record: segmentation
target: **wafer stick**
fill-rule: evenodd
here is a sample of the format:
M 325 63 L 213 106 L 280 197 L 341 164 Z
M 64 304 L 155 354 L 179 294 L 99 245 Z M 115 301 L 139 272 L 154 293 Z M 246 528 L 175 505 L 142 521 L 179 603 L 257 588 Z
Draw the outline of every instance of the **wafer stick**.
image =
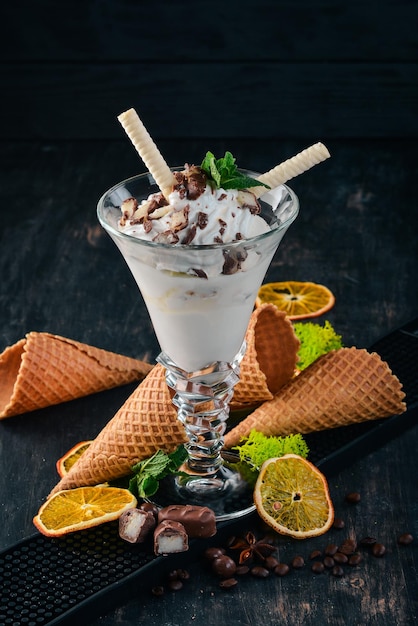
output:
M 118 115 L 118 119 L 131 141 L 147 168 L 155 180 L 158 186 L 166 199 L 171 191 L 174 180 L 173 174 L 136 112 L 133 108 L 132 108 Z
M 330 157 L 330 153 L 323 143 L 318 142 L 299 153 L 258 177 L 258 180 L 266 184 L 272 189 L 281 185 L 293 178 L 297 176 Z M 266 189 L 260 186 L 252 188 L 253 193 L 258 197 L 265 193 Z

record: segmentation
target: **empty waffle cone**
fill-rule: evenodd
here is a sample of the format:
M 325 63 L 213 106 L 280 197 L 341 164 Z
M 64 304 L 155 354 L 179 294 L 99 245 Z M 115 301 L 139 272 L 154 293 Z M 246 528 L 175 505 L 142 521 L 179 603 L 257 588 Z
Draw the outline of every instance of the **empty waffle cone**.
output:
M 225 437 L 225 446 L 229 448 L 239 444 L 242 437 L 247 437 L 253 428 L 269 436 L 282 436 L 294 433 L 307 433 L 400 414 L 407 410 L 404 401 L 405 395 L 397 378 L 378 354 L 355 348 L 342 348 L 321 357 L 299 375 L 290 381 L 272 400 L 265 402 L 234 428 Z
M 35 410 L 143 379 L 153 366 L 145 362 L 123 356 L 55 335 L 47 333 L 31 332 L 15 344 L 6 348 L 0 356 L 0 419 L 6 418 Z
M 165 371 L 162 365 L 157 364 L 137 388 L 129 397 L 124 404 L 54 489 L 51 494 L 63 489 L 69 489 L 81 486 L 95 485 L 128 475 L 133 465 L 142 460 L 151 456 L 159 449 L 169 452 L 174 450 L 181 443 L 185 441 L 184 427 L 178 419 L 165 380 Z
M 266 303 L 255 310 L 252 314 L 246 335 L 247 348 L 240 369 L 240 379 L 234 390 L 234 395 L 231 402 L 231 410 L 253 406 L 262 402 L 272 399 L 275 393 L 292 378 L 298 358 L 297 354 L 300 343 L 295 334 L 292 324 L 283 312 L 277 309 L 274 305 Z

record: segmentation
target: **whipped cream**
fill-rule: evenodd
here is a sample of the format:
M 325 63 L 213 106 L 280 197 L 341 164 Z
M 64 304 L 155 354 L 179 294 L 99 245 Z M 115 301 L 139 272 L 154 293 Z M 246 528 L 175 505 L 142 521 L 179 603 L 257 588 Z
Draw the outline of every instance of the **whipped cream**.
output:
M 166 201 L 161 193 L 153 194 L 139 204 L 134 198 L 128 198 L 121 205 L 122 216 L 118 226 L 121 231 L 131 236 L 161 243 L 187 245 L 200 245 L 221 244 L 251 238 L 269 230 L 268 224 L 259 216 L 260 205 L 254 194 L 248 190 L 228 190 L 215 188 L 206 182 L 206 176 L 200 168 L 193 166 L 186 166 L 185 172 L 174 172 L 176 182 Z

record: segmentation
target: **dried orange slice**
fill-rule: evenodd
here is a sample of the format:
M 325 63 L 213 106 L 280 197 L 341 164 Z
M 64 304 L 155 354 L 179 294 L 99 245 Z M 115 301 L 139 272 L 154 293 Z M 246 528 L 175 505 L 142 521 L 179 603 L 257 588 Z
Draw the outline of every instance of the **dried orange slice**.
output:
M 334 509 L 329 493 L 327 481 L 321 472 L 311 463 L 302 457 L 294 454 L 288 454 L 281 457 L 269 459 L 262 466 L 254 490 L 254 501 L 260 517 L 277 532 L 299 539 L 303 539 L 323 534 L 331 527 L 334 517 Z
M 74 446 L 56 462 L 56 468 L 58 473 L 61 478 L 66 474 L 67 474 L 69 470 L 89 446 L 93 442 L 90 440 L 88 441 L 83 441 L 79 443 Z
M 282 282 L 267 283 L 261 286 L 259 290 L 256 305 L 259 306 L 264 303 L 272 303 L 279 309 L 285 312 L 288 318 L 292 320 L 316 317 L 321 315 L 332 308 L 335 302 L 335 298 L 332 292 L 325 286 L 317 283 L 309 282 L 286 281 Z
M 38 513 L 33 519 L 33 523 L 41 533 L 48 536 L 59 537 L 72 532 L 93 527 L 112 520 L 118 519 L 123 512 L 136 506 L 137 501 L 134 495 L 126 489 L 110 487 L 94 486 L 96 487 L 80 487 L 75 489 L 59 491 L 55 494 L 42 505 Z

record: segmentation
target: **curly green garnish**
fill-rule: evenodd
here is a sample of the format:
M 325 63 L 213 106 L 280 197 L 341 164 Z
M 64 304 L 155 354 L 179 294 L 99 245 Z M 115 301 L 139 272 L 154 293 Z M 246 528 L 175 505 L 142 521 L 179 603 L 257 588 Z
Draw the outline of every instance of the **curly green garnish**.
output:
M 269 186 L 256 179 L 247 176 L 239 171 L 235 163 L 236 160 L 229 151 L 225 152 L 225 156 L 217 160 L 212 152 L 208 151 L 200 167 L 205 173 L 209 182 L 213 182 L 217 188 L 228 189 L 240 189 L 249 188 L 257 186 L 263 186 L 269 189 Z
M 336 350 L 342 348 L 342 337 L 336 333 L 329 321 L 325 321 L 324 327 L 317 323 L 309 322 L 294 322 L 294 331 L 301 344 L 298 353 L 299 360 L 296 366 L 301 372 L 318 358 L 332 350 Z
M 292 434 L 285 436 L 267 436 L 253 428 L 248 436 L 242 439 L 239 445 L 233 448 L 239 455 L 239 470 L 248 482 L 254 482 L 263 463 L 270 458 L 277 458 L 289 453 L 296 454 L 306 459 L 309 453 L 309 449 L 301 434 Z M 251 475 L 254 477 L 251 481 Z

